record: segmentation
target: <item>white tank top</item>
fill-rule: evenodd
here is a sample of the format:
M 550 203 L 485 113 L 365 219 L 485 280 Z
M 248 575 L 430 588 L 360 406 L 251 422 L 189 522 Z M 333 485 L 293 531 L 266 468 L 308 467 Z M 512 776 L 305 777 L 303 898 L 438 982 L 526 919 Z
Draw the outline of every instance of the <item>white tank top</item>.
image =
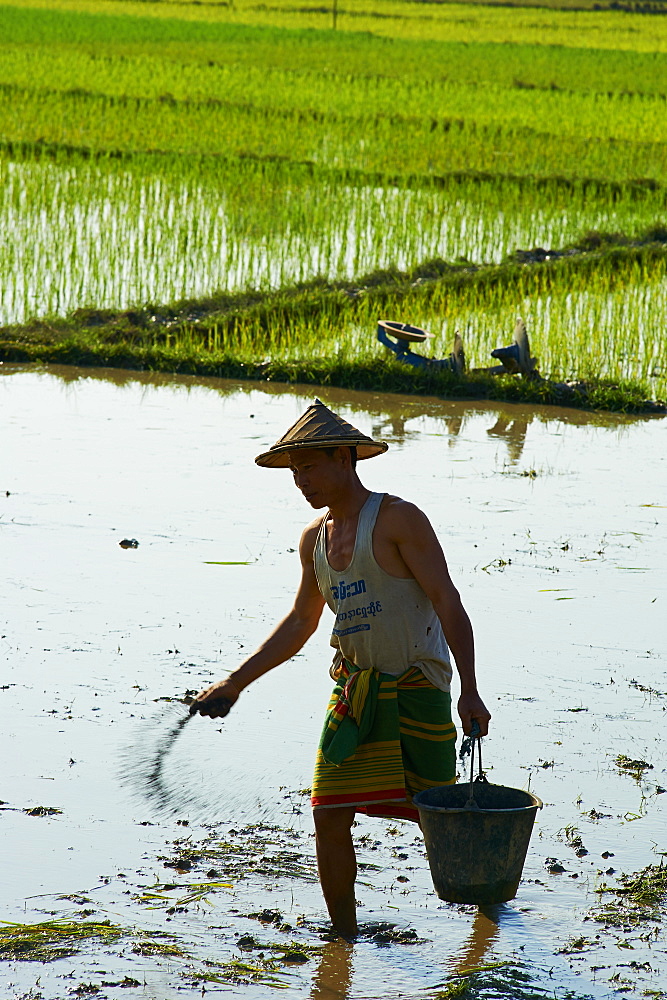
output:
M 429 599 L 416 580 L 394 577 L 380 567 L 373 554 L 373 530 L 384 494 L 371 493 L 359 514 L 355 544 L 351 561 L 344 571 L 336 571 L 329 564 L 326 545 L 326 524 L 329 514 L 323 518 L 314 549 L 314 565 L 318 586 L 326 602 L 336 616 L 330 644 L 338 650 L 334 663 L 342 656 L 356 664 L 361 669 L 374 669 L 398 677 L 410 667 L 417 666 L 438 689 L 449 692 L 452 672 L 448 648 L 440 622 Z

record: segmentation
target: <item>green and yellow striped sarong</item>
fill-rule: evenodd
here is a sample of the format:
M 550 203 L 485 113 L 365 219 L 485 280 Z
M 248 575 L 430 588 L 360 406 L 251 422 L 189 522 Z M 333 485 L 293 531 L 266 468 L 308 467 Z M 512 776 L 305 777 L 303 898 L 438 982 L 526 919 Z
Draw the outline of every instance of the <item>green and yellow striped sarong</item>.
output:
M 418 820 L 418 813 L 411 800 L 418 791 L 434 786 L 452 784 L 456 780 L 455 727 L 451 720 L 451 696 L 433 685 L 417 667 L 411 667 L 398 678 L 373 670 L 360 670 L 348 661 L 343 661 L 335 674 L 336 683 L 329 704 L 317 754 L 311 801 L 314 808 L 353 806 L 357 811 L 371 815 Z

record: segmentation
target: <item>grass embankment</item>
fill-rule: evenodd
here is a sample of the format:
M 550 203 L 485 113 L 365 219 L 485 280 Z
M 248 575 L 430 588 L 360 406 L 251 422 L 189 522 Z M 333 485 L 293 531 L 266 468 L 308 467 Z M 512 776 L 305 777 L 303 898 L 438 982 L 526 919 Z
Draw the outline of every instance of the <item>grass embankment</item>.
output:
M 505 302 L 508 315 L 518 293 L 534 301 L 572 294 L 574 288 L 596 287 L 607 304 L 616 291 L 626 302 L 628 274 L 663 273 L 667 265 L 667 230 L 652 231 L 630 246 L 592 233 L 586 242 L 543 259 L 544 253 L 521 254 L 499 266 L 452 265 L 437 259 L 408 272 L 392 270 L 365 276 L 353 283 L 318 280 L 273 292 L 224 293 L 205 300 L 185 301 L 168 308 L 155 306 L 126 311 L 80 309 L 67 318 L 0 329 L 0 358 L 7 361 L 39 361 L 86 365 L 103 365 L 214 376 L 334 385 L 351 388 L 556 403 L 633 412 L 661 410 L 647 400 L 647 385 L 625 379 L 599 378 L 599 372 L 624 366 L 604 358 L 605 340 L 595 329 L 589 337 L 587 382 L 572 389 L 559 381 L 573 374 L 568 368 L 568 357 L 578 353 L 562 330 L 532 337 L 532 349 L 548 346 L 561 363 L 541 370 L 551 378 L 542 382 L 472 371 L 461 377 L 442 370 L 409 368 L 392 359 L 372 337 L 379 316 L 442 317 L 444 310 L 473 311 L 489 320 L 500 302 Z M 490 348 L 503 345 L 512 339 L 497 328 L 484 331 Z M 640 331 L 626 331 L 625 352 L 638 352 L 647 346 L 635 340 Z M 433 342 L 436 356 L 445 356 L 451 347 L 442 335 Z M 494 364 L 489 356 L 472 360 L 483 367 Z

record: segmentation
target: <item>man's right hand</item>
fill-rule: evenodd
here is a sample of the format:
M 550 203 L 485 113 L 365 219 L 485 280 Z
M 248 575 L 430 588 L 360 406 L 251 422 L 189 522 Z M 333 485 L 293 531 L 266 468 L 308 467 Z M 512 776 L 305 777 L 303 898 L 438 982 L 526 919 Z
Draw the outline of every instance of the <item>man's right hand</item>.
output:
M 190 706 L 190 714 L 198 713 L 211 718 L 224 718 L 229 712 L 234 703 L 238 700 L 239 691 L 230 680 L 226 679 L 216 683 L 199 693 Z

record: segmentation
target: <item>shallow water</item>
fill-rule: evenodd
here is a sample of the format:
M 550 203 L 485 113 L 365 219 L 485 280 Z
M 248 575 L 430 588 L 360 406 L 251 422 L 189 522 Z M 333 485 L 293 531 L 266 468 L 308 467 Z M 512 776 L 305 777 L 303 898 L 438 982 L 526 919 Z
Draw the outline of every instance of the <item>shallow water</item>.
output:
M 411 498 L 428 512 L 443 542 L 450 566 L 476 630 L 481 690 L 494 716 L 492 734 L 484 743 L 484 763 L 496 783 L 530 788 L 543 799 L 517 899 L 488 914 L 442 903 L 435 897 L 417 831 L 409 825 L 362 819 L 357 829 L 360 861 L 360 918 L 415 930 L 422 943 L 323 943 L 316 929 L 326 918 L 313 867 L 312 826 L 305 794 L 329 685 L 327 620 L 300 655 L 247 691 L 224 724 L 192 719 L 166 756 L 163 773 L 173 810 L 166 813 L 140 791 L 150 749 L 187 708 L 173 701 L 234 667 L 287 609 L 299 574 L 296 543 L 310 512 L 285 473 L 258 469 L 252 458 L 280 435 L 313 398 L 309 389 L 113 372 L 0 366 L 0 548 L 4 573 L 0 687 L 2 782 L 4 845 L 0 918 L 28 923 L 86 910 L 131 930 L 173 933 L 188 957 L 140 955 L 128 935 L 116 946 L 84 944 L 77 955 L 47 964 L 2 962 L 3 996 L 59 998 L 97 986 L 96 996 L 166 999 L 202 990 L 201 973 L 249 954 L 236 947 L 241 936 L 325 947 L 306 961 L 273 974 L 296 995 L 328 998 L 432 996 L 470 965 L 508 963 L 475 974 L 479 996 L 595 996 L 666 988 L 666 943 L 661 924 L 611 929 L 585 918 L 600 902 L 595 886 L 655 863 L 667 849 L 664 747 L 665 691 L 666 421 L 569 411 L 320 390 L 321 398 L 359 426 L 391 442 L 386 457 L 359 466 L 365 485 Z M 245 973 L 204 987 L 263 998 L 276 987 Z M 209 836 L 218 847 L 186 870 L 170 865 Z M 208 868 L 223 872 L 208 897 L 174 909 L 193 885 L 209 884 Z M 654 765 L 637 781 L 614 764 L 619 753 Z M 278 909 L 290 932 L 242 915 Z M 579 858 L 566 840 L 575 828 L 589 853 Z M 560 950 L 579 936 L 592 942 L 572 955 Z M 57 807 L 60 814 L 30 817 L 23 809 Z M 566 871 L 550 875 L 545 859 L 557 859 Z M 138 548 L 120 548 L 122 538 L 137 538 Z M 120 987 L 126 975 L 140 985 Z

